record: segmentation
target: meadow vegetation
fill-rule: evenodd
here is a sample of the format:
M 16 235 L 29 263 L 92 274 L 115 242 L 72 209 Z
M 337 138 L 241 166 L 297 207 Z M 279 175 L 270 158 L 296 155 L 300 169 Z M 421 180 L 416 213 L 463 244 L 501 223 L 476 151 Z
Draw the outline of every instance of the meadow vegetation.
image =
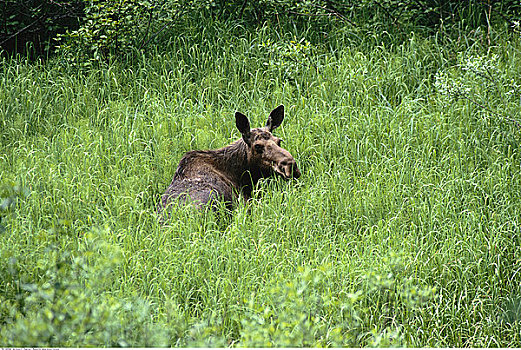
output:
M 521 152 L 520 107 L 521 45 L 519 33 L 510 31 L 507 23 L 498 23 L 490 30 L 460 24 L 430 32 L 417 28 L 370 32 L 336 21 L 268 22 L 261 26 L 203 15 L 182 17 L 162 35 L 162 42 L 119 59 L 93 62 L 79 67 L 64 54 L 45 61 L 3 57 L 0 63 L 0 313 L 0 346 L 240 346 L 308 346 L 521 347 Z M 238 206 L 229 217 L 180 208 L 164 226 L 160 224 L 155 210 L 184 152 L 194 149 L 219 148 L 241 137 L 232 118 L 236 109 L 247 115 L 256 128 L 279 103 L 286 106 L 286 120 L 274 133 L 285 140 L 284 146 L 296 159 L 303 174 L 297 181 L 267 180 L 260 183 L 249 206 Z

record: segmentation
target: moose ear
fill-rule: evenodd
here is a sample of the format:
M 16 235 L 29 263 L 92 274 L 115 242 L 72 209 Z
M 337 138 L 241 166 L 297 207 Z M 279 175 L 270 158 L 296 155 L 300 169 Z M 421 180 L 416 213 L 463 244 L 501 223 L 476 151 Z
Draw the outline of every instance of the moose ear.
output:
M 270 132 L 274 130 L 278 127 L 279 127 L 282 122 L 284 118 L 284 107 L 285 106 L 281 105 L 277 107 L 270 113 L 266 125 Z
M 248 118 L 243 114 L 239 112 L 236 112 L 235 115 L 236 122 L 236 126 L 241 133 L 244 141 L 245 141 L 247 145 L 251 145 L 250 138 L 250 124 Z

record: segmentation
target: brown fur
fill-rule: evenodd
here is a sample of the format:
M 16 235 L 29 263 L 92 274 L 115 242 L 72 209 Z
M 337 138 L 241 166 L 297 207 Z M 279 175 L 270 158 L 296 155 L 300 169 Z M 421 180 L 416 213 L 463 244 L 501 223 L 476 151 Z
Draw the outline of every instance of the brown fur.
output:
M 163 211 L 170 203 L 192 203 L 198 207 L 204 206 L 216 200 L 225 202 L 227 207 L 231 208 L 240 193 L 245 200 L 249 199 L 254 186 L 260 179 L 277 174 L 286 179 L 300 177 L 300 172 L 294 159 L 288 151 L 280 147 L 281 140 L 270 133 L 283 122 L 284 110 L 282 104 L 271 112 L 266 126 L 262 128 L 250 129 L 248 118 L 237 111 L 236 116 L 236 125 L 242 134 L 242 138 L 227 146 L 217 150 L 189 151 L 181 159 L 170 185 L 162 196 L 158 211 Z

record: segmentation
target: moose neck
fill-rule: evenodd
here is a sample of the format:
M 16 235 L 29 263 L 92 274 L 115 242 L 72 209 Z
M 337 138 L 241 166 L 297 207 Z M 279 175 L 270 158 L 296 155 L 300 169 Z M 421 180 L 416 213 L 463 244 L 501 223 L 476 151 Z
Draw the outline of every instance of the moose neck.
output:
M 218 161 L 214 162 L 214 166 L 219 169 L 222 173 L 229 177 L 231 181 L 241 187 L 245 186 L 250 187 L 256 183 L 261 176 L 255 170 L 250 167 L 248 156 L 248 147 L 244 141 L 241 139 L 221 149 L 213 151 L 216 153 Z

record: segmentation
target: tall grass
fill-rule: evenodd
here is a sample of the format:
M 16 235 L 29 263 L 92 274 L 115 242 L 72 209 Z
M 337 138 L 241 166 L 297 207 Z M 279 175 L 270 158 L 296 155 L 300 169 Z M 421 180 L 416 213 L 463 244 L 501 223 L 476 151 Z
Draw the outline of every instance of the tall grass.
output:
M 30 190 L 4 218 L 0 247 L 4 285 L 0 287 L 0 338 L 5 346 L 131 345 L 346 346 L 376 345 L 506 347 L 521 345 L 520 297 L 521 221 L 520 132 L 516 125 L 464 99 L 448 99 L 434 87 L 436 72 L 448 71 L 457 78 L 456 57 L 499 54 L 498 70 L 505 79 L 518 79 L 521 68 L 519 38 L 497 33 L 490 48 L 473 33 L 463 33 L 468 42 L 454 42 L 448 37 L 424 37 L 410 33 L 405 41 L 382 35 L 367 39 L 341 28 L 331 28 L 328 36 L 318 31 L 266 27 L 256 31 L 231 23 L 211 23 L 203 29 L 187 20 L 183 34 L 170 37 L 168 43 L 127 61 L 78 71 L 57 59 L 46 64 L 4 59 L 0 69 L 0 181 Z M 265 121 L 268 111 L 282 102 L 286 107 L 286 119 L 276 133 L 285 140 L 284 146 L 295 156 L 304 175 L 297 181 L 268 180 L 259 185 L 254 199 L 225 219 L 180 209 L 166 226 L 158 224 L 156 206 L 184 151 L 220 147 L 238 138 L 233 119 L 235 109 L 247 114 L 255 127 Z M 519 110 L 519 91 L 507 97 L 500 90 L 485 92 L 494 112 Z M 83 287 L 75 293 L 45 284 L 56 280 Z M 43 321 L 56 327 L 34 331 L 33 338 L 19 336 Z M 295 46 L 302 38 L 310 42 L 305 52 Z M 86 305 L 91 319 L 77 318 L 87 312 L 75 305 Z M 96 284 L 98 270 L 104 275 Z

